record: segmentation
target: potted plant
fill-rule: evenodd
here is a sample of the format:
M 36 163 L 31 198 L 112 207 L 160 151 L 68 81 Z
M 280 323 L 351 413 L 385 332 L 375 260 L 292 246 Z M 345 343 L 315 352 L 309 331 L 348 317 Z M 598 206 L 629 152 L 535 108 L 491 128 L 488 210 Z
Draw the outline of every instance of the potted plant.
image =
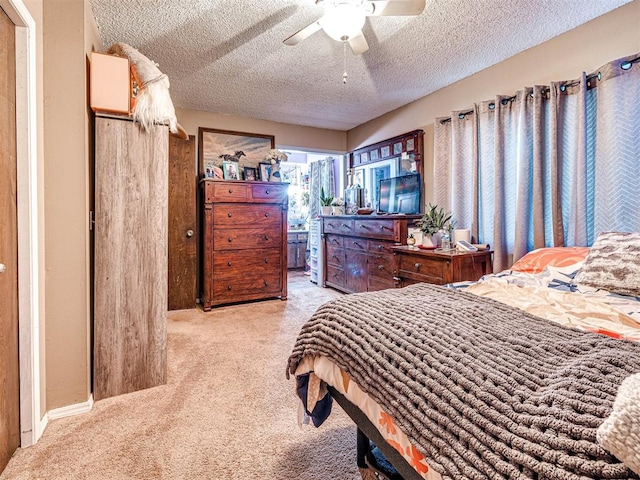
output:
M 445 212 L 442 208 L 438 208 L 438 206 L 429 204 L 428 210 L 423 214 L 421 218 L 416 221 L 415 224 L 423 233 L 423 245 L 430 247 L 438 247 L 442 233 L 446 231 L 451 231 L 453 227 L 452 214 L 451 212 Z
M 326 196 L 325 193 L 323 186 L 321 189 L 320 201 L 322 213 L 324 215 L 329 215 L 333 212 L 331 206 L 334 199 L 334 197 L 332 196 Z
M 332 208 L 332 214 L 335 215 L 342 215 L 345 213 L 344 210 L 345 201 L 341 198 L 339 197 L 335 197 L 332 202 L 331 204 Z

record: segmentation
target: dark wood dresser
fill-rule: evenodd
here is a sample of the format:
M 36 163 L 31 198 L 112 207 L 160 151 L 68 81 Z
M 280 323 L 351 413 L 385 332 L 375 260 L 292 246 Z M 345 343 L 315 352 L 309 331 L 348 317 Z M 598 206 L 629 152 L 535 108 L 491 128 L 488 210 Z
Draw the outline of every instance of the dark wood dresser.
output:
M 278 297 L 285 300 L 287 296 L 287 184 L 278 183 L 211 180 L 203 180 L 201 184 L 204 207 L 203 226 L 201 300 L 204 311 L 223 304 Z
M 408 226 L 421 215 L 408 215 L 356 216 L 322 216 L 322 231 L 324 262 L 324 274 L 323 285 L 335 288 L 348 293 L 374 291 L 389 288 L 394 288 L 392 247 L 406 244 Z
M 473 252 L 465 252 L 453 250 L 447 251 L 441 251 L 425 250 L 414 247 L 403 246 L 393 248 L 394 264 L 394 275 L 396 286 L 401 287 L 421 282 L 442 285 L 449 283 L 463 281 L 475 281 L 486 274 L 492 273 L 492 251 L 488 250 Z

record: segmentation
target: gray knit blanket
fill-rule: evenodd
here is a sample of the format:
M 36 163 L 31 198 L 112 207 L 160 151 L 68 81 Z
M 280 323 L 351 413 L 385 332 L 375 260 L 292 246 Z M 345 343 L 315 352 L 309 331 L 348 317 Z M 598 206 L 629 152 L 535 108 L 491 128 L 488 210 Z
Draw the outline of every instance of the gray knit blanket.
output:
M 610 413 L 619 386 L 625 377 L 640 371 L 640 344 L 566 328 L 490 299 L 426 284 L 417 284 L 403 289 L 347 295 L 321 306 L 301 330 L 288 363 L 288 371 L 293 374 L 302 356 L 325 355 L 342 369 L 389 414 L 417 448 L 422 451 L 430 465 L 448 479 L 606 479 L 639 478 L 596 442 L 596 431 Z

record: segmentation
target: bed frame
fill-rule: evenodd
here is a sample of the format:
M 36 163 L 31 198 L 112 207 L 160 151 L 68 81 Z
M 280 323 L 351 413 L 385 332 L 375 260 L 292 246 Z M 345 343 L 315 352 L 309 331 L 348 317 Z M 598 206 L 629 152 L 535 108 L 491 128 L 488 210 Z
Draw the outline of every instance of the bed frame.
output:
M 387 443 L 378 430 L 363 412 L 333 387 L 328 385 L 328 390 L 333 398 L 354 422 L 357 427 L 357 466 L 362 469 L 371 469 L 385 478 L 391 480 L 424 480 L 397 450 Z M 383 454 L 386 460 L 394 467 L 397 472 L 387 472 L 380 464 L 372 451 L 371 442 Z

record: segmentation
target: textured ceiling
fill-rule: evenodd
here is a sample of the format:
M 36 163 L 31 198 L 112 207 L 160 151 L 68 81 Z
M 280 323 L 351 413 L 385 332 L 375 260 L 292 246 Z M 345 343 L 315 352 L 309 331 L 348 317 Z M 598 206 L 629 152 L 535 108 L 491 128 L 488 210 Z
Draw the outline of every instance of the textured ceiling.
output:
M 343 46 L 320 31 L 293 47 L 283 45 L 282 40 L 321 17 L 323 9 L 312 0 L 90 0 L 105 48 L 117 42 L 128 43 L 156 62 L 171 81 L 171 95 L 176 107 L 214 112 L 302 125 L 347 130 L 419 98 L 569 30 L 630 1 L 624 0 L 427 0 L 425 10 L 419 17 L 368 17 L 363 31 L 371 49 L 356 57 L 348 48 L 346 56 L 347 84 L 342 84 Z

